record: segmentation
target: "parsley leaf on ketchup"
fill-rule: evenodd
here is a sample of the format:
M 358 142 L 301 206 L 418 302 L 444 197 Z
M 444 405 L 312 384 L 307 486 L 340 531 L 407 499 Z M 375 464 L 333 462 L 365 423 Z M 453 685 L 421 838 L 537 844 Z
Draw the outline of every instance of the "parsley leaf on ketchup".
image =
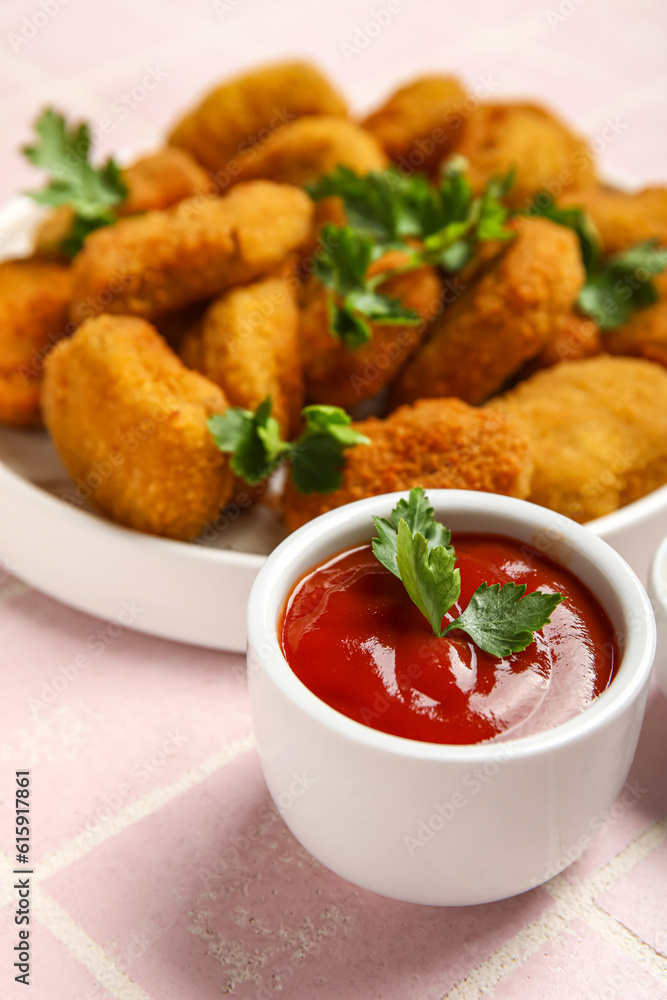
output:
M 461 589 L 460 571 L 455 566 L 455 549 L 450 543 L 451 533 L 436 520 L 422 486 L 411 490 L 408 501 L 400 500 L 389 519 L 373 517 L 379 537 L 372 540 L 372 548 L 376 558 L 402 581 L 409 596 L 429 622 L 435 635 L 441 637 L 456 629 L 466 632 L 479 648 L 499 658 L 524 649 L 533 641 L 533 633 L 547 624 L 554 609 L 563 599 L 562 595 L 535 591 L 525 596 L 526 585 L 482 583 L 473 594 L 465 611 L 442 629 L 442 619 L 459 598 Z
M 42 190 L 26 193 L 34 200 L 40 203 L 55 206 L 68 205 L 73 211 L 72 229 L 62 243 L 62 250 L 71 257 L 79 252 L 87 235 L 95 229 L 117 221 L 113 207 L 123 201 L 128 192 L 117 164 L 111 157 L 99 168 L 93 167 L 88 158 L 91 144 L 90 131 L 85 123 L 68 127 L 64 117 L 48 107 L 34 125 L 38 138 L 33 146 L 24 146 L 22 152 L 36 166 L 46 169 L 51 174 L 48 183 Z
M 231 454 L 230 464 L 233 471 L 251 485 L 258 484 L 282 464 L 290 463 L 292 481 L 297 490 L 305 494 L 314 492 L 325 493 L 336 490 L 341 484 L 345 449 L 356 445 L 369 443 L 368 439 L 351 427 L 351 419 L 347 413 L 338 407 L 319 405 L 306 406 L 301 413 L 306 425 L 296 442 L 287 442 L 282 439 L 278 422 L 271 414 L 271 400 L 268 396 L 253 412 L 238 407 L 229 408 L 224 414 L 212 416 L 208 422 L 208 428 L 216 445 L 221 451 Z

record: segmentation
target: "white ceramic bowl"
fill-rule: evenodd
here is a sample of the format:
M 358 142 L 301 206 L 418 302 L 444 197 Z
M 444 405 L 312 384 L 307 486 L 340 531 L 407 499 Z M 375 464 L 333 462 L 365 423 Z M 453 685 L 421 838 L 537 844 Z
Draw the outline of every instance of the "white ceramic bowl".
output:
M 251 591 L 248 614 L 248 667 L 252 716 L 264 774 L 272 796 L 292 832 L 313 855 L 338 874 L 363 887 L 400 900 L 437 905 L 459 905 L 489 902 L 527 890 L 560 872 L 584 850 L 623 785 L 635 751 L 641 725 L 655 647 L 655 623 L 650 603 L 634 572 L 610 546 L 576 523 L 527 502 L 476 492 L 428 490 L 437 518 L 455 531 L 484 531 L 508 535 L 529 543 L 572 570 L 600 600 L 615 627 L 622 653 L 619 671 L 610 687 L 577 717 L 544 733 L 504 742 L 459 746 L 418 742 L 380 732 L 353 721 L 322 702 L 294 675 L 282 654 L 277 633 L 280 611 L 293 584 L 305 571 L 337 551 L 369 540 L 374 532 L 372 514 L 388 516 L 401 493 L 363 500 L 320 516 L 287 538 L 266 560 Z
M 665 537 L 656 552 L 652 563 L 649 579 L 648 590 L 655 614 L 657 625 L 657 647 L 655 659 L 655 670 L 656 678 L 667 696 L 667 537 Z

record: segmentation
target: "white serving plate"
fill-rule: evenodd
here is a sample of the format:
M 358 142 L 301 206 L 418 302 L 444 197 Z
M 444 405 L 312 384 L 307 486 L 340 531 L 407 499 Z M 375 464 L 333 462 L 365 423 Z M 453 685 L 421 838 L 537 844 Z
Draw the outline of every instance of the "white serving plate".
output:
M 0 566 L 47 594 L 74 607 L 107 620 L 118 620 L 140 631 L 201 646 L 240 652 L 246 650 L 245 612 L 250 589 L 264 558 L 284 536 L 285 530 L 277 516 L 267 508 L 256 505 L 218 532 L 212 541 L 193 544 L 153 537 L 116 525 L 90 507 L 75 505 L 61 498 L 75 490 L 45 432 L 0 429 Z M 610 544 L 627 560 L 645 584 L 654 552 L 667 531 L 667 485 L 638 501 L 587 525 Z M 26 198 L 14 199 L 0 214 L 3 258 L 29 253 L 31 232 L 43 212 Z

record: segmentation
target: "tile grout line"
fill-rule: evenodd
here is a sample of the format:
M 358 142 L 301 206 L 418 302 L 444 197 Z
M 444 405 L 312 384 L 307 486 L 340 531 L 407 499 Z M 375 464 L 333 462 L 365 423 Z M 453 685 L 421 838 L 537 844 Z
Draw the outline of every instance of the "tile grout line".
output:
M 198 765 L 171 783 L 154 790 L 136 801 L 131 803 L 94 827 L 64 842 L 43 860 L 36 862 L 36 869 L 40 879 L 47 879 L 86 855 L 95 847 L 132 826 L 137 821 L 150 815 L 179 796 L 202 782 L 255 746 L 253 732 L 242 738 L 231 742 L 214 755 Z
M 36 919 L 58 940 L 65 946 L 67 950 L 115 1000 L 151 1000 L 150 996 L 124 972 L 119 967 L 97 942 L 93 940 L 68 912 L 38 886 L 34 888 L 34 910 Z
M 657 821 L 602 868 L 577 886 L 571 886 L 559 875 L 543 886 L 555 900 L 544 913 L 525 927 L 445 994 L 442 1000 L 480 1000 L 485 996 L 490 996 L 495 986 L 523 964 L 545 944 L 557 937 L 575 916 L 593 917 L 592 926 L 627 953 L 638 961 L 662 982 L 667 983 L 667 961 L 642 942 L 643 948 L 637 949 L 638 939 L 613 917 L 603 918 L 605 913 L 594 902 L 594 898 L 624 876 L 662 844 L 667 836 L 667 816 Z M 619 924 L 612 934 L 611 923 Z

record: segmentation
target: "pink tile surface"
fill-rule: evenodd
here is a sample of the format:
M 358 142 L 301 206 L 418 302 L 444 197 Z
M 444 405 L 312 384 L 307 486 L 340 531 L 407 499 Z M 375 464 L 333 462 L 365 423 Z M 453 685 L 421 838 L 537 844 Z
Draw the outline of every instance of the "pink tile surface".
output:
M 12 797 L 16 767 L 33 769 L 32 856 L 42 873 L 46 902 L 35 900 L 33 998 L 47 1000 L 212 1000 L 230 991 L 233 996 L 373 1000 L 471 1000 L 481 995 L 522 1000 L 667 997 L 665 844 L 644 856 L 641 842 L 667 813 L 667 699 L 653 690 L 637 755 L 621 798 L 582 858 L 565 872 L 562 881 L 573 902 L 555 901 L 547 888 L 489 906 L 452 910 L 409 906 L 366 893 L 326 871 L 299 846 L 271 806 L 248 736 L 250 726 L 242 658 L 195 649 L 126 631 L 105 641 L 104 624 L 20 587 L 0 572 L 0 848 L 13 864 Z M 473 4 L 402 0 L 381 32 L 366 31 L 386 0 L 340 0 L 335 6 L 295 0 L 8 0 L 0 5 L 0 113 L 4 136 L 0 200 L 41 180 L 15 150 L 28 139 L 37 110 L 47 102 L 98 127 L 110 123 L 97 147 L 100 155 L 155 139 L 185 107 L 221 78 L 263 61 L 290 56 L 312 58 L 331 76 L 360 114 L 382 99 L 396 84 L 425 71 L 453 71 L 484 96 L 531 96 L 548 104 L 601 145 L 601 168 L 637 183 L 664 180 L 667 149 L 665 114 L 667 6 L 658 0 L 587 0 L 575 3 L 478 0 Z M 8 975 L 13 932 L 11 883 L 0 877 L 0 997 L 24 996 Z M 589 882 L 614 871 L 601 894 L 590 902 Z

